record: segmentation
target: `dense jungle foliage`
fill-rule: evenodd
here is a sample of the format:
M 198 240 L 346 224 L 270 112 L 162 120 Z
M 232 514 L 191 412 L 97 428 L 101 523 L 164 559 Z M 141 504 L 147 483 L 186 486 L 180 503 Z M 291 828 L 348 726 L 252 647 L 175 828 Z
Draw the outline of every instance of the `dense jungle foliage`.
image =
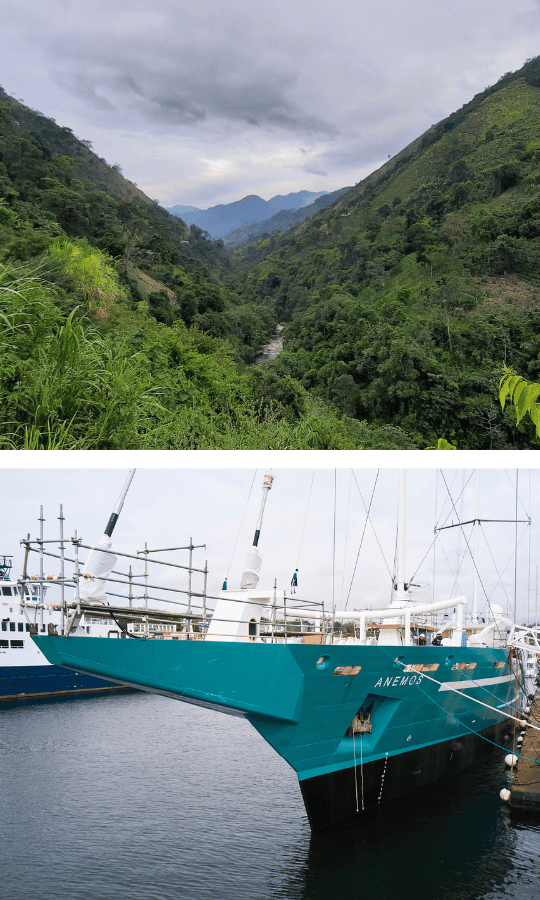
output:
M 540 58 L 478 95 L 304 225 L 231 254 L 198 229 L 168 214 L 69 130 L 0 92 L 0 448 L 75 449 L 185 448 L 388 449 L 439 446 L 441 437 L 463 450 L 539 446 L 533 421 L 498 403 L 498 385 L 504 365 L 533 383 L 540 375 Z M 251 364 L 280 321 L 285 324 L 285 349 L 278 359 L 262 367 Z
M 235 289 L 229 259 L 220 243 L 211 242 L 198 228 L 188 229 L 122 177 L 118 166 L 110 166 L 68 130 L 3 94 L 0 100 L 0 448 L 51 449 L 336 448 L 411 446 L 410 439 L 395 427 L 371 427 L 338 414 L 289 378 L 248 365 L 275 327 L 270 307 L 242 299 Z

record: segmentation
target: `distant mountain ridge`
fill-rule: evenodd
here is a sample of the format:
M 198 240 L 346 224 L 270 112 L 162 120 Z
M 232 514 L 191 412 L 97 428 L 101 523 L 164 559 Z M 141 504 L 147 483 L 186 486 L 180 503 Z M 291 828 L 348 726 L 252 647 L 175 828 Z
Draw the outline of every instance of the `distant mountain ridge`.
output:
M 257 195 L 249 195 L 234 203 L 217 205 L 206 210 L 179 204 L 167 209 L 168 212 L 182 219 L 188 226 L 195 225 L 205 231 L 214 239 L 223 238 L 231 232 L 244 226 L 265 221 L 282 211 L 295 211 L 309 206 L 328 193 L 324 191 L 316 192 L 302 190 L 284 195 L 277 195 L 266 201 Z
M 283 209 L 272 217 L 261 222 L 251 223 L 245 225 L 228 233 L 224 239 L 226 249 L 231 250 L 243 247 L 260 239 L 265 235 L 286 231 L 299 225 L 336 201 L 353 188 L 345 187 L 332 192 L 324 194 L 316 199 L 313 203 L 299 209 Z

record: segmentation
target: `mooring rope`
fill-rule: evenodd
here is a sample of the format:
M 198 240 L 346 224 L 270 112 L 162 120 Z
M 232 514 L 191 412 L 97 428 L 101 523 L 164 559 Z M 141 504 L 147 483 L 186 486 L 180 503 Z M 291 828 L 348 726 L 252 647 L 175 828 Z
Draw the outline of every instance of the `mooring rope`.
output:
M 420 689 L 426 698 L 430 700 L 444 713 L 451 718 L 461 727 L 466 729 L 469 733 L 474 734 L 499 749 L 505 751 L 508 749 L 483 735 L 477 730 L 473 729 L 469 726 L 459 720 L 455 714 L 448 711 L 423 689 L 418 683 L 416 687 Z M 464 694 L 460 691 L 456 690 L 455 692 L 460 694 L 470 700 L 473 700 L 483 706 L 507 718 L 511 718 L 518 722 L 523 721 L 487 704 L 483 703 L 468 695 Z M 539 764 L 538 759 L 534 760 L 514 751 L 514 754 L 537 764 Z M 441 685 L 442 683 L 424 673 L 419 673 L 423 676 L 437 684 Z M 529 723 L 529 727 L 533 727 L 540 732 L 539 728 Z M 398 660 L 395 661 L 405 667 L 405 664 Z
M 519 723 L 524 719 L 522 718 L 518 718 L 502 711 L 471 696 L 464 693 L 456 688 L 451 688 L 452 691 L 498 714 L 513 719 Z M 417 673 L 438 685 L 441 686 L 443 683 L 421 671 Z M 530 727 L 540 732 L 540 727 L 535 726 L 531 723 L 528 723 Z M 405 668 L 406 664 L 401 662 L 398 658 L 394 661 Z M 505 706 L 509 706 L 511 704 L 505 704 Z

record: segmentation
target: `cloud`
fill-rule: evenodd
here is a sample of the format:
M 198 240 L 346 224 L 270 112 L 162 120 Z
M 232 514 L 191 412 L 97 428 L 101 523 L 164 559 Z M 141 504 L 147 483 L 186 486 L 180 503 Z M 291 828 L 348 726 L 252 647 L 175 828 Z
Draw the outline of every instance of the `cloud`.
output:
M 312 161 L 299 166 L 302 170 L 308 173 L 327 177 L 328 173 L 328 169 L 322 166 L 315 161 Z
M 429 0 L 332 0 L 276 0 L 246 4 L 245 0 L 155 0 L 151 5 L 139 0 L 3 0 L 0 40 L 0 84 L 91 142 L 101 156 L 122 161 L 123 170 L 145 190 L 169 206 L 177 201 L 202 206 L 219 182 L 204 160 L 225 158 L 232 161 L 231 174 L 210 201 L 210 206 L 254 192 L 266 197 L 303 188 L 331 190 L 355 182 L 475 94 L 538 52 L 540 29 L 537 0 L 452 0 L 450 4 L 435 4 Z
M 229 41 L 209 31 L 203 35 L 184 31 L 160 31 L 157 35 L 116 33 L 98 36 L 90 30 L 68 30 L 50 37 L 47 49 L 51 77 L 65 89 L 98 109 L 117 111 L 134 125 L 153 123 L 172 128 L 204 120 L 292 132 L 301 135 L 319 134 L 334 135 L 338 129 L 315 109 L 307 109 L 293 99 L 298 78 L 297 66 L 294 60 L 278 60 L 264 52 L 260 54 L 253 41 L 237 42 L 231 34 Z

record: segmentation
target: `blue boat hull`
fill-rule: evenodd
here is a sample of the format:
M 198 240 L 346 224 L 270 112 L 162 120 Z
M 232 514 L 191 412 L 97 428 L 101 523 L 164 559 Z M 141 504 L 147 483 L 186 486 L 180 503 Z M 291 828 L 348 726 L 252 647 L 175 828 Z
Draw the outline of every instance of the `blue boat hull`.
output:
M 37 666 L 1 667 L 0 672 L 0 701 L 67 695 L 88 692 L 109 692 L 113 690 L 126 690 L 123 686 L 115 685 L 95 676 L 75 671 L 56 665 Z

